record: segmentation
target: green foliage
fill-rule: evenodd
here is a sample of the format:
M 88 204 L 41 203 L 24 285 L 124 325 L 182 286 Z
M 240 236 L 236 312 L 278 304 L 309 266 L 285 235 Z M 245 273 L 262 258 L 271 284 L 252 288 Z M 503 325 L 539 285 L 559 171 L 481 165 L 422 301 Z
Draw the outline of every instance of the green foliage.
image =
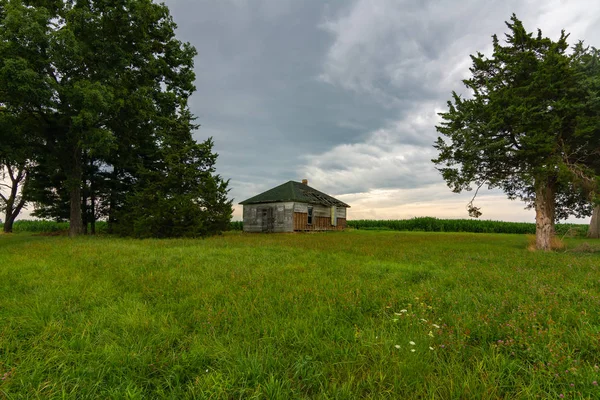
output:
M 40 129 L 22 129 L 14 131 L 10 141 L 4 134 L 0 141 L 0 163 L 5 152 L 2 143 L 27 143 L 25 132 L 32 132 L 42 147 L 28 152 L 25 159 L 33 161 L 28 199 L 36 205 L 36 217 L 70 220 L 70 234 L 80 234 L 85 224 L 106 216 L 111 224 L 133 204 L 127 200 L 132 188 L 148 188 L 147 179 L 151 173 L 159 177 L 166 163 L 175 169 L 174 161 L 164 158 L 176 153 L 167 148 L 176 143 L 192 148 L 192 131 L 197 128 L 189 111 L 188 100 L 195 89 L 193 63 L 196 51 L 190 44 L 179 41 L 175 35 L 175 25 L 166 6 L 149 0 L 100 1 L 37 1 L 11 0 L 2 3 L 0 15 L 0 125 L 20 126 L 41 124 Z M 215 177 L 203 182 L 203 197 L 219 198 L 226 187 Z M 172 206 L 167 219 L 194 219 L 189 207 Z M 204 234 L 221 230 L 222 222 L 208 218 L 199 229 Z M 161 193 L 167 197 L 181 197 L 171 182 L 162 179 Z M 227 214 L 225 209 L 214 209 L 213 214 Z M 168 231 L 176 235 L 182 234 L 176 229 Z M 154 226 L 146 220 L 144 226 Z M 211 186 L 215 192 L 207 193 Z
M 432 217 L 419 217 L 406 220 L 347 220 L 348 227 L 356 229 L 365 229 L 378 230 L 382 228 L 386 230 L 407 231 L 440 232 L 457 232 L 490 233 L 525 234 L 535 234 L 536 227 L 534 223 L 510 222 L 482 220 L 454 219 L 440 219 Z M 557 235 L 585 236 L 587 229 L 587 225 L 575 224 L 557 224 L 556 231 Z
M 48 92 L 48 85 L 40 77 L 40 57 L 35 44 L 44 41 L 45 30 L 43 23 L 46 14 L 22 6 L 21 2 L 3 2 L 0 12 L 0 179 L 2 184 L 0 188 L 0 211 L 4 212 L 5 228 L 10 233 L 11 225 L 27 202 L 30 171 L 35 162 L 42 143 L 39 137 L 45 126 L 43 118 L 32 110 Z
M 197 237 L 220 233 L 228 229 L 232 213 L 232 201 L 227 199 L 228 183 L 215 173 L 216 154 L 212 152 L 213 143 L 211 139 L 199 145 L 191 141 L 186 144 L 177 143 L 171 146 L 164 146 L 161 159 L 165 161 L 159 168 L 146 171 L 127 199 L 118 219 L 115 229 L 117 233 L 134 236 L 139 238 L 150 237 Z
M 230 221 L 228 230 L 233 231 L 242 231 L 243 229 L 243 221 Z
M 538 202 L 540 219 L 559 219 L 571 215 L 590 215 L 589 181 L 595 179 L 600 141 L 600 125 L 598 99 L 600 85 L 597 50 L 577 45 L 572 55 L 568 53 L 567 35 L 563 31 L 557 42 L 543 37 L 540 31 L 535 35 L 526 31 L 521 22 L 513 15 L 507 25 L 509 29 L 504 46 L 497 37 L 493 36 L 493 55 L 489 58 L 480 53 L 472 56 L 471 77 L 463 81 L 469 91 L 466 97 L 453 93 L 446 112 L 440 114 L 444 121 L 436 128 L 441 135 L 435 145 L 439 152 L 438 158 L 434 160 L 447 184 L 456 192 L 486 185 L 492 188 L 501 188 L 511 199 L 519 198 L 531 205 Z
M 374 232 L 352 231 L 323 234 L 283 235 L 245 235 L 234 233 L 202 240 L 134 240 L 105 236 L 77 238 L 4 235 L 0 237 L 0 397 L 13 398 L 286 398 L 378 398 L 438 398 L 442 399 L 525 398 L 599 398 L 600 357 L 598 301 L 600 297 L 598 244 L 591 240 L 567 239 L 568 251 L 557 253 L 528 253 L 526 237 L 520 235 Z M 597 252 L 570 252 L 588 242 Z

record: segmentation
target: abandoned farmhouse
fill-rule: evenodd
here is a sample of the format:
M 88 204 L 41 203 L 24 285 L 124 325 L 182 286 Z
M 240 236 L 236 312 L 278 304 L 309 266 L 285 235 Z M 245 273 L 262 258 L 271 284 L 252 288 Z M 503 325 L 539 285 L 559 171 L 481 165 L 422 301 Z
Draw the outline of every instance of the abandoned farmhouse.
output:
M 346 228 L 346 209 L 351 206 L 309 186 L 307 179 L 301 182 L 289 181 L 239 203 L 243 206 L 243 232 L 284 232 L 307 231 L 342 230 Z

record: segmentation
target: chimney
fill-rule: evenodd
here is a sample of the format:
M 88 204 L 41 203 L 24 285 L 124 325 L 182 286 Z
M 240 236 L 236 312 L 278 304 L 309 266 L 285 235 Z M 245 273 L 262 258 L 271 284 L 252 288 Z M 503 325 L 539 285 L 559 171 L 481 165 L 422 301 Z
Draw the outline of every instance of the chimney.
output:
M 302 184 L 307 185 L 308 185 L 308 180 L 306 179 L 302 179 Z

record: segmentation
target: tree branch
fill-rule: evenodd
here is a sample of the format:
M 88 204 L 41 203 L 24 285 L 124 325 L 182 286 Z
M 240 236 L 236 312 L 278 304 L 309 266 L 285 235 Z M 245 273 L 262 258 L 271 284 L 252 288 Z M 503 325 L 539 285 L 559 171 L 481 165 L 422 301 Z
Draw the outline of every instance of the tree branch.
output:
M 12 214 L 15 217 L 19 214 L 21 210 L 24 206 L 26 202 L 27 201 L 23 198 L 22 198 L 14 209 Z
M 14 186 L 15 182 L 15 179 L 12 168 L 7 162 L 6 166 L 7 166 L 9 176 Z
M 474 195 L 471 200 L 467 205 L 467 209 L 469 213 L 469 216 L 476 218 L 477 218 L 483 214 L 480 211 L 479 212 L 480 208 L 473 205 L 473 203 L 477 195 L 480 188 L 484 185 L 485 181 L 485 180 L 480 183 L 475 192 Z

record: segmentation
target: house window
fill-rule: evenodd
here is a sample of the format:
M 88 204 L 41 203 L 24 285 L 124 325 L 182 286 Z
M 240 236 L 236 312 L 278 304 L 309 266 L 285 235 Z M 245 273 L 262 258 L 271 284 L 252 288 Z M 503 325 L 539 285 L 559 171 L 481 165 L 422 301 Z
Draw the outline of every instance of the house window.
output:
M 312 206 L 308 206 L 308 219 L 307 223 L 310 225 L 312 224 L 313 216 L 313 208 Z

